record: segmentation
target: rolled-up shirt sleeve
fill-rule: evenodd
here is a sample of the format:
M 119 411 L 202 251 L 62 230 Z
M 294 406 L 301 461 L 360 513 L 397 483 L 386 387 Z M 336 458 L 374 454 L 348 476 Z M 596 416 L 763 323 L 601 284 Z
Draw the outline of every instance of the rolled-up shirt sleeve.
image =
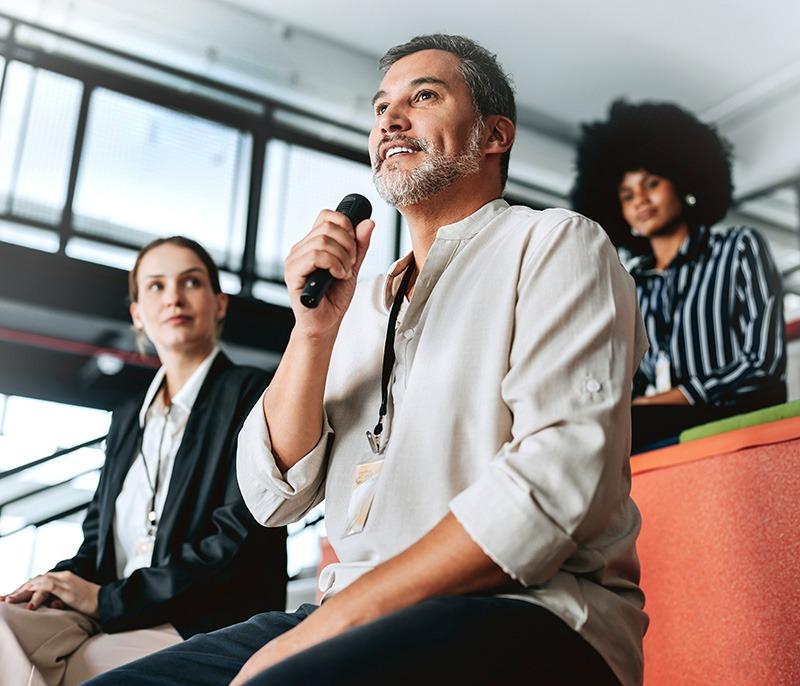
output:
M 245 503 L 255 519 L 265 526 L 281 526 L 298 520 L 307 512 L 323 500 L 327 458 L 333 431 L 325 414 L 322 433 L 318 442 L 310 452 L 304 456 L 284 474 L 279 470 L 272 451 L 270 437 L 263 411 L 263 395 L 252 409 L 244 423 L 238 439 L 237 458 L 237 478 Z
M 491 460 L 481 477 L 449 503 L 451 511 L 484 552 L 509 575 L 528 587 L 546 583 L 579 547 L 604 534 L 614 512 L 623 506 L 630 487 L 627 466 L 630 444 L 630 402 L 632 378 L 647 344 L 631 279 L 623 269 L 614 250 L 600 227 L 582 217 L 572 217 L 557 224 L 541 242 L 531 248 L 520 269 L 514 333 L 507 372 L 502 385 L 502 396 L 513 416 L 511 438 Z

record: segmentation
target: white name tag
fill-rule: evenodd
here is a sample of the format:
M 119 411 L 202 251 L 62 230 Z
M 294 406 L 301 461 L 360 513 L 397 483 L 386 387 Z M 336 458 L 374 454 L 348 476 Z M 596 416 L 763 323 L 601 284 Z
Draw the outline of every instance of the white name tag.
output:
M 129 565 L 133 564 L 137 569 L 151 566 L 155 537 L 144 533 L 136 542 L 133 549 L 133 553 L 129 561 Z
M 664 393 L 672 389 L 671 380 L 671 372 L 670 359 L 663 351 L 659 351 L 655 368 L 655 388 L 657 393 Z
M 348 507 L 347 523 L 345 534 L 347 536 L 361 532 L 364 528 L 372 505 L 380 474 L 384 463 L 383 459 L 357 465 L 356 472 Z

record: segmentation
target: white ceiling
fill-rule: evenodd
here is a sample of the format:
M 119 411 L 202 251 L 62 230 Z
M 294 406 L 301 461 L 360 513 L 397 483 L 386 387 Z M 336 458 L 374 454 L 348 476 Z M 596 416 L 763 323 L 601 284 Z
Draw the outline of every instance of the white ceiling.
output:
M 560 121 L 567 130 L 575 130 L 581 121 L 601 117 L 614 96 L 675 101 L 714 122 L 736 143 L 739 151 L 738 188 L 743 194 L 800 172 L 800 3 L 795 0 L 676 0 L 643 2 L 639 0 L 533 0 L 496 0 L 492 3 L 465 3 L 461 0 L 407 0 L 403 3 L 309 0 L 294 3 L 283 0 L 221 0 L 228 4 L 273 17 L 378 57 L 387 47 L 420 33 L 440 32 L 461 33 L 476 39 L 497 54 L 515 81 L 522 109 Z
M 549 0 L 527 1 L 497 0 L 490 6 L 484 3 L 465 4 L 462 0 L 407 0 L 403 3 L 312 0 L 291 3 L 284 0 L 222 0 L 229 5 L 272 16 L 373 55 L 416 34 L 436 32 L 461 33 L 474 38 L 497 53 L 517 84 L 521 103 L 572 123 L 601 114 L 610 97 L 621 94 L 679 100 L 697 112 L 709 111 L 789 66 L 800 70 L 800 3 L 792 0 L 757 2 L 721 0 L 671 0 L 667 2 L 632 0 L 581 1 Z
M 57 28 L 286 99 L 337 118 L 368 126 L 370 116 L 368 102 L 379 78 L 374 62 L 387 48 L 414 35 L 439 31 L 469 35 L 496 53 L 515 81 L 521 110 L 522 131 L 512 160 L 512 175 L 562 194 L 570 187 L 572 172 L 572 146 L 564 139 L 575 134 L 581 121 L 601 117 L 612 99 L 619 96 L 676 101 L 714 122 L 733 140 L 737 151 L 736 182 L 740 196 L 800 173 L 800 0 L 666 0 L 579 0 L 505 0 L 468 4 L 461 0 L 408 0 L 404 2 L 335 0 L 0 0 L 0 8 Z

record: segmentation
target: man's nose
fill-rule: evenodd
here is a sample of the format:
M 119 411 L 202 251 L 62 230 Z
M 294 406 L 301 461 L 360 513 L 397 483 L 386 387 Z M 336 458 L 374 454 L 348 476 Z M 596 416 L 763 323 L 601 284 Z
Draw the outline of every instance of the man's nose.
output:
M 382 134 L 393 133 L 406 130 L 410 127 L 410 122 L 405 108 L 399 105 L 389 105 L 379 117 L 379 125 Z

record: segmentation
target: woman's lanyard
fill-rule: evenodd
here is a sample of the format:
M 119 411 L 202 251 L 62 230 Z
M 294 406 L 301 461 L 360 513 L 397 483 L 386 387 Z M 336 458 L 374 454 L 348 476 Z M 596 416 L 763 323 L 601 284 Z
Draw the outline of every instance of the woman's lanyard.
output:
M 406 270 L 393 302 L 390 312 L 385 341 L 382 368 L 381 402 L 378 421 L 373 431 L 367 430 L 366 434 L 370 447 L 374 454 L 380 454 L 385 447 L 381 440 L 381 435 L 383 431 L 383 420 L 387 413 L 388 395 L 389 386 L 396 359 L 394 345 L 398 315 L 403 301 L 415 271 L 415 265 L 413 260 Z
M 151 496 L 146 511 L 146 515 L 145 524 L 147 536 L 154 539 L 158 524 L 156 510 L 156 499 L 159 487 L 163 443 L 166 430 L 172 407 L 171 403 L 167 406 L 167 410 L 163 417 L 163 422 L 158 444 L 157 459 L 154 478 L 152 477 L 143 451 L 144 427 L 140 434 L 139 449 L 137 452 L 141 454 L 146 477 L 151 491 Z

